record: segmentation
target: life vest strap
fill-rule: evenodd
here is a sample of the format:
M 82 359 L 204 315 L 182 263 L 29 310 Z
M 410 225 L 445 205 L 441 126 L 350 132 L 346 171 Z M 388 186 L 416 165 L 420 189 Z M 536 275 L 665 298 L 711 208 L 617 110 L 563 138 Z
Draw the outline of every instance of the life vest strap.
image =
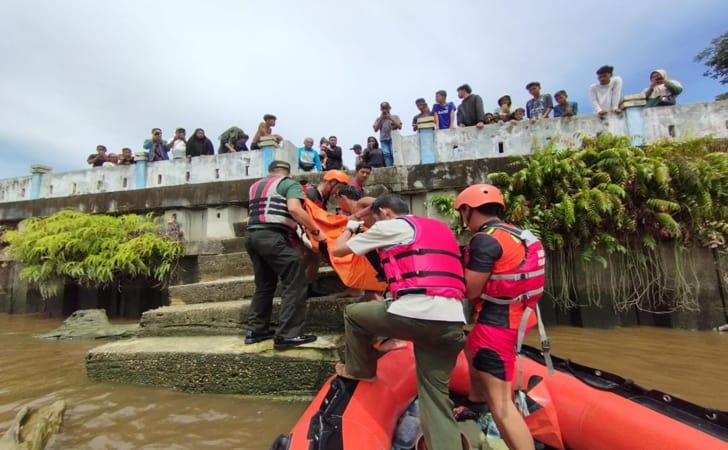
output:
M 518 365 L 515 388 L 516 392 L 516 403 L 518 408 L 524 416 L 528 415 L 528 410 L 525 404 L 525 395 L 522 390 L 523 374 L 523 364 L 521 352 L 527 329 L 528 320 L 533 309 L 529 307 L 525 309 L 524 313 L 520 322 L 517 337 L 516 352 Z M 554 376 L 554 369 L 550 351 L 550 342 L 547 336 L 538 304 L 536 304 L 535 309 L 537 320 L 537 325 L 541 343 L 542 354 L 548 371 L 549 376 Z
M 394 256 L 394 259 L 397 260 L 408 257 L 416 255 L 433 254 L 439 254 L 453 257 L 459 260 L 462 256 L 446 250 L 438 249 L 416 249 L 402 252 Z M 390 257 L 387 257 L 383 259 L 382 258 L 381 263 L 386 263 L 390 262 Z
M 516 274 L 493 274 L 488 278 L 491 280 L 507 280 L 514 281 L 523 280 L 543 275 L 545 274 L 545 270 L 546 269 L 542 268 L 537 270 L 529 272 L 525 272 Z
M 408 272 L 401 275 L 401 279 L 406 279 L 411 278 L 433 276 L 439 276 L 455 278 L 464 282 L 464 278 L 454 273 L 446 271 L 414 271 L 412 272 Z M 398 279 L 394 277 L 387 278 L 387 283 L 392 283 L 398 281 Z
M 543 293 L 544 289 L 545 288 L 541 287 L 524 293 L 514 298 L 508 299 L 499 298 L 490 296 L 485 294 L 481 294 L 479 298 L 486 301 L 501 305 L 508 305 L 516 303 L 520 301 L 526 301 L 534 296 L 539 295 Z

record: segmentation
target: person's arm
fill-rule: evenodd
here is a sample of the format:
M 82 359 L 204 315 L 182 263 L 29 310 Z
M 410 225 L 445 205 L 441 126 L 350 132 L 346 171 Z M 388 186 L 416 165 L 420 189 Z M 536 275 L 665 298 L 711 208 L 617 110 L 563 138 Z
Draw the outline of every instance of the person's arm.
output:
M 289 212 L 296 222 L 303 226 L 310 231 L 319 230 L 319 235 L 313 235 L 314 239 L 318 241 L 323 241 L 327 239 L 326 233 L 319 229 L 314 221 L 305 210 L 302 205 L 302 200 L 297 198 L 287 199 L 287 207 Z
M 601 108 L 597 99 L 596 92 L 596 84 L 590 86 L 589 91 L 589 99 L 595 113 L 602 115 L 604 114 L 603 110 Z
M 417 115 L 413 117 L 412 124 L 413 131 L 417 131 Z
M 340 147 L 335 145 L 332 149 L 331 146 L 327 151 L 327 156 L 335 160 L 342 160 L 342 151 Z
M 321 159 L 318 153 L 314 151 L 314 164 L 316 168 L 317 171 L 321 173 L 322 169 Z
M 392 125 L 393 129 L 398 130 L 402 128 L 402 123 L 398 116 L 394 115 L 390 115 L 390 120 L 392 123 Z
M 450 129 L 452 129 L 456 128 L 457 123 L 456 116 L 456 109 L 453 104 L 452 106 L 449 113 L 450 117 Z
M 549 117 L 550 114 L 553 109 L 553 103 L 552 98 L 550 94 L 546 94 L 545 98 L 546 100 L 546 107 L 541 117 L 541 118 L 545 119 Z
M 230 152 L 237 152 L 234 146 L 230 142 L 226 142 L 224 145 L 229 151 Z
M 440 124 L 439 115 L 438 113 L 434 113 L 435 130 L 439 130 L 440 128 Z
M 379 116 L 375 121 L 373 125 L 373 130 L 376 132 L 380 130 L 381 128 L 381 123 L 383 119 L 382 116 Z
M 481 128 L 485 125 L 483 120 L 485 115 L 483 101 L 481 96 L 477 95 L 474 97 L 475 103 L 475 110 L 478 121 L 476 125 L 477 128 Z
M 153 145 L 152 140 L 148 139 L 146 139 L 143 144 L 143 148 L 147 150 L 151 150 L 153 147 Z
M 207 139 L 206 140 L 206 144 L 207 152 L 206 154 L 210 155 L 214 155 L 215 153 L 214 145 L 213 145 L 211 140 Z
M 679 95 L 683 90 L 682 86 L 678 83 L 675 83 L 670 80 L 668 80 L 665 84 L 666 88 L 675 96 Z
M 352 249 L 348 246 L 347 242 L 355 235 L 352 231 L 347 228 L 345 228 L 338 237 L 335 241 L 330 251 L 332 256 L 339 257 L 345 256 L 353 253 Z
M 501 246 L 495 238 L 489 235 L 479 233 L 470 241 L 470 258 L 464 272 L 466 284 L 466 292 L 465 294 L 467 299 L 475 299 L 480 296 L 492 272 L 495 262 L 502 257 L 503 251 Z
M 578 115 L 578 102 L 573 102 L 571 105 L 571 114 L 569 115 Z
M 465 275 L 466 287 L 465 298 L 470 299 L 475 299 L 479 297 L 483 291 L 483 289 L 491 274 L 490 272 L 485 273 L 474 271 L 469 269 L 465 269 L 464 274 Z
M 611 81 L 613 84 L 610 90 L 611 101 L 611 105 L 613 105 L 613 112 L 617 113 L 621 113 L 622 110 L 619 107 L 622 95 L 622 81 L 621 77 L 614 77 Z

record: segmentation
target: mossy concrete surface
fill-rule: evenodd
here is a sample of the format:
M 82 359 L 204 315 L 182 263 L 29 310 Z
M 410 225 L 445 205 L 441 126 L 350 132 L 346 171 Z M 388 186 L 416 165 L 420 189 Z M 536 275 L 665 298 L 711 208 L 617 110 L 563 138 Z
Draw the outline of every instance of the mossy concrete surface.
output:
M 215 255 L 200 255 L 198 258 L 198 271 L 200 281 L 207 281 L 226 277 L 248 275 L 253 274 L 252 263 L 249 256 L 246 252 L 231 253 Z
M 159 336 L 185 336 L 240 335 L 244 332 L 250 300 L 167 306 L 148 311 L 141 315 L 139 335 L 144 337 Z M 357 302 L 362 300 L 355 298 L 320 297 L 307 299 L 306 331 L 343 332 L 343 310 L 346 305 Z M 280 298 L 275 298 L 273 303 L 272 326 L 275 326 L 280 308 Z
M 172 300 L 186 304 L 242 300 L 251 298 L 255 291 L 254 275 L 223 278 L 191 284 L 169 286 L 169 293 Z M 331 267 L 321 267 L 316 285 L 318 289 L 333 293 L 341 291 L 345 288 L 338 276 Z M 276 296 L 280 295 L 281 283 L 279 284 Z
M 337 347 L 339 338 L 332 336 L 320 336 L 316 342 L 284 351 L 275 351 L 271 340 L 246 346 L 241 338 L 230 336 L 209 337 L 162 337 L 135 339 L 115 342 L 95 348 L 88 353 L 86 361 L 87 374 L 90 379 L 98 381 L 165 387 L 191 392 L 228 393 L 254 395 L 290 396 L 314 394 L 333 373 L 335 364 L 339 359 Z

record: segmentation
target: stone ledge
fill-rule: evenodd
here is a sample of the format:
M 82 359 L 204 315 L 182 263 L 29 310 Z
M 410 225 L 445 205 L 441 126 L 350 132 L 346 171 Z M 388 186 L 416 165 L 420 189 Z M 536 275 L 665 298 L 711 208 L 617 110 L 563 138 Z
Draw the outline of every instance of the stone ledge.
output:
M 313 395 L 334 372 L 334 364 L 339 360 L 337 348 L 337 336 L 320 336 L 317 342 L 284 351 L 275 351 L 271 340 L 252 345 L 245 345 L 240 338 L 228 336 L 210 337 L 167 338 L 161 337 L 137 339 L 117 342 L 92 349 L 86 357 L 87 376 L 94 381 L 112 382 L 173 388 L 181 391 L 259 395 Z
M 254 276 L 238 276 L 218 279 L 191 284 L 170 286 L 169 293 L 173 301 L 177 301 L 184 304 L 205 303 L 242 300 L 251 298 L 255 291 Z M 320 267 L 317 283 L 319 289 L 323 289 L 329 292 L 338 292 L 344 289 L 342 282 L 331 267 Z M 279 286 L 276 295 L 280 295 L 280 282 Z
M 158 336 L 203 336 L 242 335 L 245 329 L 246 319 L 250 300 L 167 306 L 144 312 L 140 321 L 139 335 L 143 337 Z M 306 331 L 343 332 L 343 310 L 346 305 L 362 301 L 356 298 L 321 297 L 308 299 L 306 313 Z M 278 318 L 280 307 L 280 298 L 274 299 L 272 317 L 274 321 Z

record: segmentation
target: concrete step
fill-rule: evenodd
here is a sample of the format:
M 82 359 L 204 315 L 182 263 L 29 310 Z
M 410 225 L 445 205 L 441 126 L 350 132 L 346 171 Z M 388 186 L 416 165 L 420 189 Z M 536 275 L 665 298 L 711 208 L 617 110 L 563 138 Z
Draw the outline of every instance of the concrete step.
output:
M 147 311 L 142 314 L 138 335 L 142 337 L 183 336 L 242 335 L 246 328 L 246 321 L 250 300 L 167 306 Z M 305 332 L 336 332 L 343 333 L 343 310 L 346 305 L 362 300 L 354 298 L 318 297 L 308 299 L 307 303 Z M 274 298 L 272 317 L 274 327 L 280 310 L 280 298 Z
M 187 304 L 241 300 L 251 298 L 255 291 L 254 275 L 230 277 L 189 284 L 170 286 L 169 293 L 172 304 Z M 315 284 L 317 289 L 330 293 L 339 292 L 346 288 L 331 267 L 322 267 L 319 271 L 319 277 Z M 280 295 L 281 284 L 280 281 L 276 295 Z
M 286 396 L 313 396 L 333 373 L 335 364 L 339 359 L 340 338 L 336 336 L 320 336 L 316 342 L 284 351 L 275 351 L 271 340 L 247 346 L 238 336 L 209 336 L 205 337 L 152 337 L 119 341 L 92 349 L 86 357 L 87 376 L 94 381 L 111 382 L 164 387 L 191 392 Z
M 247 252 L 236 252 L 217 255 L 200 255 L 197 260 L 197 270 L 199 281 L 209 281 L 222 278 L 229 277 L 252 275 L 254 273 L 252 263 Z

